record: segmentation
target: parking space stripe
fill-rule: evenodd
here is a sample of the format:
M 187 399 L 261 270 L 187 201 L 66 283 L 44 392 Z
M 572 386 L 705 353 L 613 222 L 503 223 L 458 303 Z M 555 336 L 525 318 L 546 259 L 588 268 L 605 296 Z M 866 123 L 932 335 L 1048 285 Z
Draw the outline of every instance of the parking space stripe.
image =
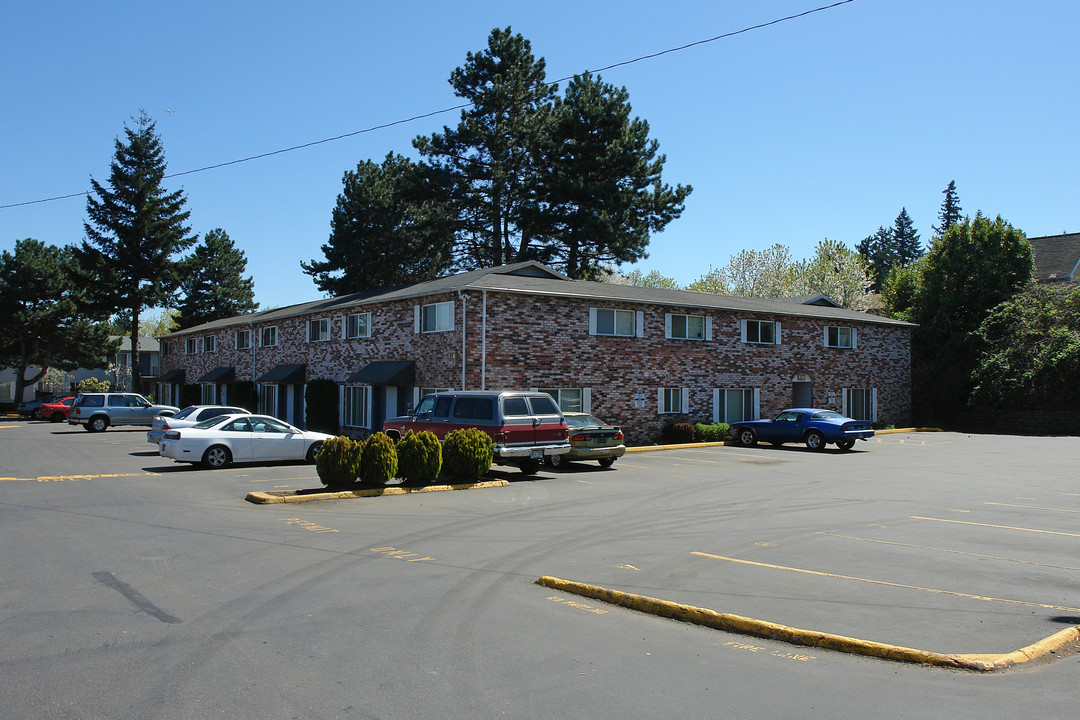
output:
M 912 519 L 966 525 L 1012 530 L 1026 532 L 1073 537 L 1080 537 L 1080 534 L 1020 527 L 983 523 L 936 518 L 917 516 L 910 516 Z
M 701 552 L 691 552 L 695 555 L 740 564 L 829 578 L 847 580 L 902 589 L 906 589 L 990 602 L 997 602 L 1028 607 L 1058 610 L 1066 612 L 1080 612 L 1080 608 L 1069 607 L 971 594 L 954 591 L 903 584 L 886 581 L 837 574 L 820 571 L 789 567 L 722 556 Z
M 991 502 L 987 502 L 983 504 L 994 506 L 1027 509 L 1042 510 L 1047 511 L 1080 514 L 1080 510 L 1076 510 L 1026 505 Z

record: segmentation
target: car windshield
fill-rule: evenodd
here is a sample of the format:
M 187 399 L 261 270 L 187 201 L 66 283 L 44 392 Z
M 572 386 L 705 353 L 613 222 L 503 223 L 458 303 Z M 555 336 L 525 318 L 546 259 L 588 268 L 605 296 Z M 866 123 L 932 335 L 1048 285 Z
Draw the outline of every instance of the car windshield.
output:
M 227 416 L 215 416 L 215 417 L 196 423 L 191 427 L 195 429 L 208 429 L 213 428 L 225 421 Z
M 840 418 L 844 416 L 839 413 L 834 411 L 822 411 L 814 413 L 813 418 L 817 419 L 836 418 Z
M 567 415 L 565 418 L 568 426 L 575 427 L 601 426 L 605 424 L 603 421 L 591 415 Z
M 196 408 L 194 406 L 190 406 L 185 408 L 173 416 L 176 419 L 184 419 L 188 417 L 193 413 L 194 413 Z

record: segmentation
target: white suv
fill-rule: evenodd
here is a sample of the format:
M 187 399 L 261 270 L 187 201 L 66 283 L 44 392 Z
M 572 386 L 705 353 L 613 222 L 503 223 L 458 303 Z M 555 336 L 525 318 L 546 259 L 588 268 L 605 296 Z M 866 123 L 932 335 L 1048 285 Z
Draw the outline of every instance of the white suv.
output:
M 171 406 L 154 404 L 141 395 L 134 393 L 83 393 L 78 396 L 72 405 L 68 422 L 72 425 L 83 425 L 86 430 L 93 432 L 103 431 L 111 425 L 152 425 L 155 416 L 170 416 L 179 412 L 179 408 Z

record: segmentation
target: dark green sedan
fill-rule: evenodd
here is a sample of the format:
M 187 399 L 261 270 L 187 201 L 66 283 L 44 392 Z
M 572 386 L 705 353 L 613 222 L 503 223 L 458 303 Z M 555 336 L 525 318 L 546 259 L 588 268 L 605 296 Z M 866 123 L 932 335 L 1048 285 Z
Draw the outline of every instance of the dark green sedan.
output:
M 564 466 L 569 461 L 578 461 L 595 460 L 604 468 L 610 467 L 617 458 L 625 454 L 624 435 L 619 427 L 607 423 L 587 413 L 565 412 L 564 416 L 569 429 L 571 448 L 570 452 L 562 455 L 554 455 L 544 458 L 548 465 L 555 468 Z

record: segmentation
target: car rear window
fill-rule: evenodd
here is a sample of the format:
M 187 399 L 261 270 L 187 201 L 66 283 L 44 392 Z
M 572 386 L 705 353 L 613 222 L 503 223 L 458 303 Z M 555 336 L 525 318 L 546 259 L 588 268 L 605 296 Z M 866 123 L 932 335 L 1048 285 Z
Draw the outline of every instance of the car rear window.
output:
M 453 414 L 454 418 L 480 420 L 492 420 L 494 417 L 492 398 L 459 397 L 454 407 Z
M 528 405 L 524 397 L 508 397 L 503 399 L 503 404 L 504 414 L 509 417 L 522 416 L 527 416 L 530 414 Z
M 80 407 L 104 407 L 104 395 L 86 395 L 88 396 L 83 396 L 79 403 L 78 403 Z
M 542 396 L 530 397 L 529 401 L 532 407 L 533 413 L 537 415 L 559 415 L 559 410 L 550 396 Z

